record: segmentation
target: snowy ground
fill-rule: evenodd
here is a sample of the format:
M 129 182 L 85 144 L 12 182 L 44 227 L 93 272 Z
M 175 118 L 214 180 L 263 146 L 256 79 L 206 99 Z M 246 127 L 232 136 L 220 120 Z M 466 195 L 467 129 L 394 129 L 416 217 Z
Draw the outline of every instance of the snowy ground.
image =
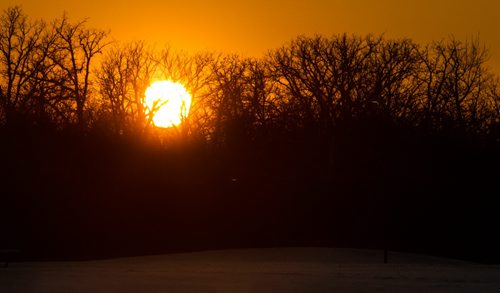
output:
M 177 292 L 374 292 L 500 292 L 500 266 L 491 266 L 409 254 L 389 252 L 389 264 L 383 264 L 382 251 L 332 248 L 269 248 L 213 251 L 80 262 L 51 262 L 11 263 L 8 268 L 0 268 L 0 292 Z

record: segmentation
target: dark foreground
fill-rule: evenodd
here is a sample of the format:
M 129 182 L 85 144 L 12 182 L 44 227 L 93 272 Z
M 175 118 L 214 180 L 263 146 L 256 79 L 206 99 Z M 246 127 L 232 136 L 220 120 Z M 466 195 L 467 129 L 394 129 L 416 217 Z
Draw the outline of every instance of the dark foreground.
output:
M 217 292 L 475 292 L 500 292 L 500 267 L 419 255 L 390 252 L 388 264 L 383 264 L 383 251 L 333 248 L 272 248 L 211 251 L 93 261 L 71 262 L 29 262 L 13 263 L 7 268 L 1 269 L 0 278 L 0 292 Z
M 99 134 L 24 132 L 20 131 L 1 135 L 0 151 L 8 155 L 1 160 L 0 177 L 0 250 L 18 249 L 17 261 L 69 261 L 230 248 L 299 246 L 354 247 L 422 253 L 489 264 L 500 264 L 498 231 L 500 195 L 500 142 L 480 142 L 460 136 L 443 137 L 396 131 L 386 139 L 377 135 L 377 130 L 353 127 L 345 132 L 340 132 L 329 148 L 323 149 L 321 135 L 294 140 L 289 137 L 223 146 L 194 141 L 164 144 L 125 137 L 117 138 Z

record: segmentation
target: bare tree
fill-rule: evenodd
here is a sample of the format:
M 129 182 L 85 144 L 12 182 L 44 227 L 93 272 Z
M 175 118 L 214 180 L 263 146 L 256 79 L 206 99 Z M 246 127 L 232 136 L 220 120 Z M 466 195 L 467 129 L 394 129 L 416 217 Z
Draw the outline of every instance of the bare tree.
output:
M 364 101 L 360 105 L 362 111 L 367 111 L 374 110 L 376 115 L 382 115 L 391 117 L 399 120 L 403 119 L 413 121 L 413 113 L 416 109 L 416 97 L 419 87 L 419 81 L 416 76 L 420 67 L 419 50 L 419 46 L 410 41 L 410 40 L 387 41 L 381 41 L 370 58 L 368 67 L 369 75 L 364 77 L 368 79 L 363 82 L 362 94 Z
M 239 56 L 233 55 L 228 56 L 219 56 L 211 65 L 211 70 L 214 76 L 213 82 L 209 84 L 210 95 L 205 104 L 211 111 L 211 116 L 213 129 L 212 136 L 213 140 L 217 143 L 226 143 L 228 138 L 232 138 L 239 132 L 244 135 L 241 123 L 244 123 L 244 107 L 242 98 L 244 82 L 243 83 L 246 66 L 241 61 Z
M 135 42 L 122 47 L 114 47 L 107 53 L 101 63 L 101 67 L 98 74 L 98 82 L 101 94 L 111 112 L 113 118 L 114 128 L 118 133 L 129 132 L 142 133 L 147 123 L 146 112 L 144 106 L 144 94 L 152 79 L 155 74 L 157 66 L 153 59 L 151 50 L 145 47 L 144 42 Z
M 183 122 L 180 126 L 179 130 L 184 137 L 195 134 L 198 136 L 206 137 L 210 131 L 210 110 L 207 106 L 206 103 L 210 94 L 209 84 L 213 83 L 214 77 L 211 66 L 216 58 L 215 54 L 206 52 L 191 55 L 184 52 L 175 51 L 167 46 L 160 54 L 156 61 L 161 77 L 181 84 L 186 87 L 192 98 L 189 117 L 183 117 Z
M 91 86 L 91 82 L 92 62 L 98 54 L 101 54 L 104 47 L 108 44 L 105 40 L 107 36 L 107 32 L 86 28 L 86 20 L 71 23 L 65 14 L 61 19 L 56 20 L 53 25 L 57 37 L 56 41 L 55 48 L 50 55 L 51 61 L 56 65 L 55 69 L 60 77 L 59 81 L 54 80 L 63 91 L 63 98 L 70 103 L 74 111 L 77 124 L 83 129 L 86 125 L 87 121 L 85 116 L 86 104 L 90 94 Z
M 247 66 L 247 74 L 245 82 L 247 85 L 247 89 L 244 98 L 250 113 L 249 113 L 253 122 L 253 127 L 255 131 L 264 134 L 273 127 L 273 121 L 276 120 L 279 115 L 278 103 L 276 85 L 272 82 L 272 78 L 264 61 L 253 59 L 246 60 Z
M 300 109 L 301 115 L 294 115 L 301 120 L 306 128 L 317 127 L 323 132 L 330 132 L 336 122 L 350 119 L 356 115 L 361 104 L 365 102 L 367 89 L 372 86 L 366 83 L 371 81 L 369 68 L 371 60 L 382 39 L 369 37 L 361 38 L 343 35 L 328 39 L 320 36 L 312 38 L 300 37 L 270 55 L 270 65 L 276 81 L 284 87 L 290 97 L 294 98 L 288 102 L 297 104 L 295 108 Z
M 476 39 L 470 42 L 462 42 L 452 38 L 447 41 L 436 42 L 421 51 L 421 57 L 423 64 L 423 68 L 420 79 L 422 84 L 423 98 L 420 102 L 424 117 L 424 123 L 432 128 L 440 128 L 454 124 L 460 128 L 467 128 L 470 120 L 479 117 L 477 112 L 481 107 L 482 92 L 488 75 L 483 65 L 487 58 L 487 52 Z
M 272 91 L 273 85 L 264 63 L 254 59 L 245 59 L 235 55 L 219 55 L 211 64 L 210 69 L 213 75 L 211 82 L 207 83 L 208 93 L 202 104 L 209 113 L 209 118 L 212 129 L 210 136 L 213 141 L 219 144 L 239 144 L 255 138 L 258 132 L 264 131 L 272 116 Z
M 482 129 L 485 129 L 488 134 L 493 136 L 494 139 L 498 142 L 500 142 L 500 79 L 497 77 L 492 77 L 489 81 L 486 89 L 487 95 L 487 99 L 484 100 L 483 107 L 483 111 L 477 111 L 482 114 L 481 119 L 484 123 Z
M 32 97 L 39 88 L 39 84 L 35 78 L 44 70 L 43 65 L 46 59 L 48 50 L 47 43 L 44 44 L 44 34 L 45 24 L 40 21 L 31 21 L 23 12 L 19 6 L 5 9 L 0 19 L 0 65 L 1 69 L 0 74 L 0 105 L 3 119 L 9 124 L 16 114 L 27 113 L 32 102 Z

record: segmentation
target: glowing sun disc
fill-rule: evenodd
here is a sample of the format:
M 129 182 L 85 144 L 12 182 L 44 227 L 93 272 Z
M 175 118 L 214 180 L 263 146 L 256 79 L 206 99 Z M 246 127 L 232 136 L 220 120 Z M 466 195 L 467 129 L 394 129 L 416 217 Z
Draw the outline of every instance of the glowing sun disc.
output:
M 179 125 L 182 121 L 188 115 L 191 103 L 191 96 L 183 85 L 178 83 L 166 80 L 153 82 L 147 89 L 145 93 L 145 103 L 148 109 L 153 115 L 152 120 L 155 126 L 165 128 Z

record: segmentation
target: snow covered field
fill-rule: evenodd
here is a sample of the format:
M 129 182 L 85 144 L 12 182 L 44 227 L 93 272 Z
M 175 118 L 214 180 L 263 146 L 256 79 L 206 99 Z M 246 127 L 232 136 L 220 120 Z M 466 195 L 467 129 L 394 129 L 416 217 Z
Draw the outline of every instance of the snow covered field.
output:
M 389 264 L 383 264 L 383 251 L 333 248 L 271 248 L 269 249 L 247 249 L 212 251 L 79 262 L 45 262 L 11 263 L 8 268 L 0 268 L 0 292 L 178 292 L 375 292 L 500 292 L 500 266 L 491 266 L 418 255 L 390 252 L 389 257 Z

